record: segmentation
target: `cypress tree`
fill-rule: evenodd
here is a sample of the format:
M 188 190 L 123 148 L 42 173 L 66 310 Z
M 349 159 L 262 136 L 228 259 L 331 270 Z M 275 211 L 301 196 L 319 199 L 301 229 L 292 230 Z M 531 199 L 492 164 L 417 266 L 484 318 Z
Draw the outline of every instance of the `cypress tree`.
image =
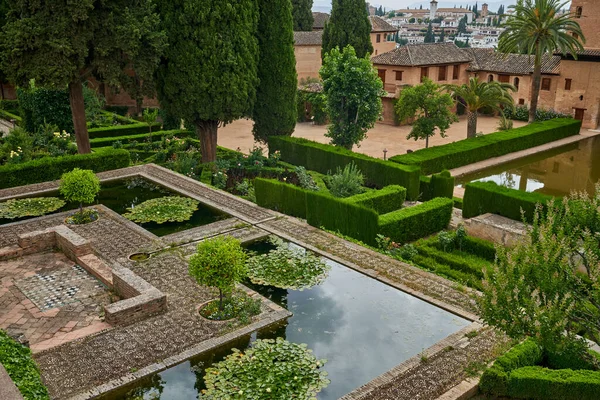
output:
M 290 0 L 259 0 L 259 6 L 260 12 L 258 26 L 259 61 L 258 66 L 258 76 L 261 84 L 257 87 L 256 100 L 253 112 L 254 125 L 253 130 L 254 137 L 257 141 L 266 142 L 266 137 L 274 135 L 291 135 L 294 131 L 297 115 L 296 103 L 297 81 L 293 37 L 293 27 L 291 5 Z
M 163 24 L 169 39 L 169 44 L 157 72 L 159 101 L 168 113 L 183 118 L 190 127 L 194 127 L 201 142 L 202 162 L 216 161 L 217 127 L 243 117 L 251 115 L 256 95 L 258 52 L 257 28 L 258 18 L 258 6 L 255 0 L 159 0 L 159 8 Z
M 322 57 L 332 49 L 336 47 L 343 49 L 350 44 L 355 50 L 357 57 L 364 58 L 367 53 L 372 53 L 373 49 L 370 37 L 372 27 L 369 19 L 365 0 L 333 0 L 331 15 L 329 20 L 326 24 L 324 29 L 322 43 Z
M 428 27 L 424 40 L 424 43 L 435 43 L 435 37 L 433 31 L 432 24 L 430 21 Z
M 445 31 L 443 27 L 442 30 L 438 40 L 439 43 L 444 43 L 445 41 Z
M 313 0 L 292 0 L 293 30 L 296 31 L 312 31 L 314 20 L 313 16 L 312 11 Z

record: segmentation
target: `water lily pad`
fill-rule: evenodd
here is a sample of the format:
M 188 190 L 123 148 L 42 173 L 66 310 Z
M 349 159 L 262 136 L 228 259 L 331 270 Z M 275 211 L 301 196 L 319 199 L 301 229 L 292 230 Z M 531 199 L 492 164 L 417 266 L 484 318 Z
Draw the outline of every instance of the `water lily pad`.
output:
M 1 203 L 0 204 L 0 219 L 12 219 L 33 216 L 41 216 L 56 211 L 65 205 L 65 201 L 55 197 L 39 197 L 35 198 L 14 199 Z
M 190 198 L 177 196 L 167 196 L 148 200 L 132 208 L 128 213 L 124 214 L 124 217 L 135 222 L 141 223 L 154 222 L 160 224 L 167 222 L 181 222 L 189 220 L 197 209 L 199 202 Z

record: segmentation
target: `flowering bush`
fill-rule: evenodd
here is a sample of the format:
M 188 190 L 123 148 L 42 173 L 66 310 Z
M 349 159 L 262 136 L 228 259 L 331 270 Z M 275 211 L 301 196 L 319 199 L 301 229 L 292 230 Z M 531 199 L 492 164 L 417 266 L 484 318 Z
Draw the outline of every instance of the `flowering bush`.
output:
M 154 222 L 160 224 L 167 222 L 181 222 L 189 220 L 197 209 L 199 202 L 190 198 L 177 196 L 167 196 L 148 200 L 130 209 L 128 213 L 124 214 L 124 217 L 135 222 L 142 223 Z
M 327 373 L 321 369 L 327 360 L 318 360 L 304 344 L 291 343 L 282 338 L 275 339 L 257 339 L 245 353 L 233 348 L 233 353 L 220 362 L 207 369 L 204 379 L 206 386 L 199 398 L 209 400 L 223 399 L 240 400 L 286 400 L 293 399 L 304 400 L 315 399 L 317 394 L 331 382 L 327 378 Z
M 77 146 L 70 134 L 64 130 L 61 132 L 54 132 L 53 137 L 48 144 L 48 152 L 53 156 L 60 156 L 68 154 L 77 154 Z

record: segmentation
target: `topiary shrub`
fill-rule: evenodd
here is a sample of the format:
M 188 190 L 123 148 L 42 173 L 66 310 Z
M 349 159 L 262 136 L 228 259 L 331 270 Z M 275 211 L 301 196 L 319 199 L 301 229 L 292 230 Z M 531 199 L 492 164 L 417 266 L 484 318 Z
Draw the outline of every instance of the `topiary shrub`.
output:
M 236 349 L 222 361 L 207 369 L 204 379 L 207 388 L 201 392 L 200 399 L 242 399 L 265 400 L 285 400 L 289 399 L 308 400 L 315 399 L 317 394 L 331 382 L 326 378 L 327 373 L 321 369 L 327 360 L 318 360 L 304 344 L 291 343 L 282 338 L 274 339 L 259 339 L 252 343 L 252 347 L 243 352 Z
M 190 198 L 178 196 L 165 196 L 148 200 L 134 207 L 127 213 L 122 216 L 134 222 L 143 223 L 154 222 L 160 224 L 167 222 L 181 222 L 189 220 L 197 209 L 199 202 Z
M 89 204 L 93 202 L 100 190 L 100 181 L 93 171 L 76 168 L 75 169 L 62 175 L 60 185 L 59 191 L 67 201 L 79 203 L 79 212 L 72 222 L 76 224 L 89 222 L 95 219 L 92 214 L 87 215 L 84 213 L 83 206 L 84 203 Z

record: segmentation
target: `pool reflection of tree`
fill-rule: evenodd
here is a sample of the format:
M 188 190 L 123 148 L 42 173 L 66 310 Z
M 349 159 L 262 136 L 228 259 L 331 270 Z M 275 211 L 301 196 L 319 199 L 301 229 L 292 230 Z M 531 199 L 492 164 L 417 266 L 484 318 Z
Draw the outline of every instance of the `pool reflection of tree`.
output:
M 136 387 L 128 392 L 124 397 L 124 399 L 129 400 L 159 400 L 163 392 L 166 382 L 162 378 L 160 374 L 155 374 L 147 378 L 145 378 L 140 381 L 136 383 Z

